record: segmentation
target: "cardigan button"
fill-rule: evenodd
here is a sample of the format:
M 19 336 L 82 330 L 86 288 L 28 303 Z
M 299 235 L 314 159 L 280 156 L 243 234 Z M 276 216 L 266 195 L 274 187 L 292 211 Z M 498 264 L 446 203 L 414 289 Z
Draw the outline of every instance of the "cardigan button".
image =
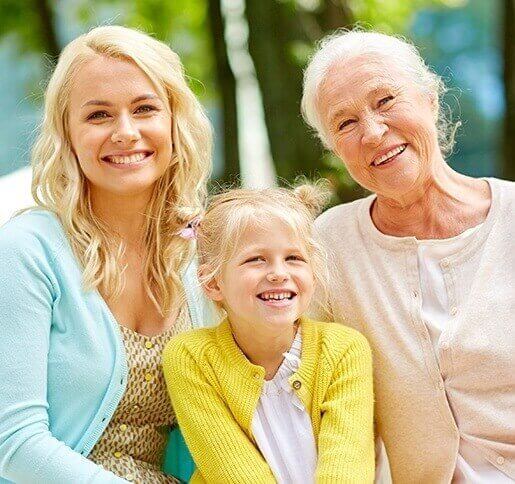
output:
M 294 380 L 296 381 L 293 381 L 292 385 L 295 390 L 299 390 L 301 388 L 302 384 L 299 380 Z
M 496 460 L 496 461 L 498 465 L 503 465 L 505 461 L 504 457 L 500 456 L 498 456 Z

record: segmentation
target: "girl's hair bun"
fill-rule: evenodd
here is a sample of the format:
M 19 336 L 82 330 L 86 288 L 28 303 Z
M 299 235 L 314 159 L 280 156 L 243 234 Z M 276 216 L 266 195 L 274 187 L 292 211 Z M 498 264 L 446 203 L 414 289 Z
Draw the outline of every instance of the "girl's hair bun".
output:
M 293 194 L 297 200 L 299 200 L 308 210 L 312 214 L 313 218 L 320 214 L 328 203 L 332 195 L 332 191 L 330 188 L 329 182 L 325 179 L 319 179 L 315 181 L 309 181 L 305 179 L 301 179 L 299 184 L 293 189 Z

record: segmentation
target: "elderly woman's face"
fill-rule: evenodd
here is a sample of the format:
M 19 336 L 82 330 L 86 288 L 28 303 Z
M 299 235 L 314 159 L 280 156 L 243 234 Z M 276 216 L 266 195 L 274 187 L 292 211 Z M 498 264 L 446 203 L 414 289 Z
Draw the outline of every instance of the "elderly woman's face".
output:
M 93 193 L 101 196 L 110 194 L 135 196 L 148 193 L 169 166 L 172 155 L 171 118 L 169 111 L 159 97 L 150 79 L 132 62 L 97 56 L 84 65 L 75 76 L 69 102 L 69 132 L 74 153 Z
M 318 108 L 333 150 L 344 162 L 351 176 L 362 186 L 380 195 L 397 199 L 423 184 L 431 172 L 433 161 L 439 154 L 436 125 L 437 103 L 426 93 L 422 92 L 392 60 L 383 59 L 378 56 L 368 55 L 354 58 L 344 63 L 337 63 L 331 68 L 319 87 Z

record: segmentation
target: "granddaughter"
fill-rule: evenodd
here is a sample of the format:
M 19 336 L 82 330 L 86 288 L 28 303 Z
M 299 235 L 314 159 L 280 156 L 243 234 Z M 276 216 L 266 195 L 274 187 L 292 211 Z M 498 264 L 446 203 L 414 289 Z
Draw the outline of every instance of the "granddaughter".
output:
M 324 288 L 328 278 L 324 255 L 312 232 L 313 219 L 324 205 L 326 193 L 316 186 L 302 185 L 295 189 L 233 190 L 213 198 L 198 228 L 199 274 L 205 293 L 225 310 L 227 317 L 219 326 L 186 332 L 171 340 L 165 349 L 163 361 L 168 390 L 182 431 L 197 467 L 191 482 L 226 483 L 321 483 L 372 482 L 374 476 L 373 405 L 371 353 L 366 339 L 355 330 L 336 324 L 313 321 L 303 316 L 311 302 L 315 285 Z

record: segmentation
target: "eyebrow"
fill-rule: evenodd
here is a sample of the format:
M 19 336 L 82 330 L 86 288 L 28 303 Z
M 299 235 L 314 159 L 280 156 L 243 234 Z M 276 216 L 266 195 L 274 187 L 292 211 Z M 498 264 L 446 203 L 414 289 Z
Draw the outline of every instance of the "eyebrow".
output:
M 81 107 L 82 108 L 83 108 L 87 106 L 112 106 L 114 105 L 110 102 L 105 100 L 94 100 L 96 99 L 85 102 Z M 137 97 L 132 100 L 131 103 L 132 104 L 145 100 L 159 99 L 158 95 L 153 94 L 149 93 L 148 94 L 144 94 Z
M 375 96 L 383 91 L 390 90 L 395 90 L 398 88 L 394 84 L 386 83 L 376 83 L 370 88 L 366 94 L 366 96 Z M 336 110 L 330 117 L 330 124 L 332 124 L 339 118 L 345 115 L 350 109 L 350 103 L 349 103 Z

